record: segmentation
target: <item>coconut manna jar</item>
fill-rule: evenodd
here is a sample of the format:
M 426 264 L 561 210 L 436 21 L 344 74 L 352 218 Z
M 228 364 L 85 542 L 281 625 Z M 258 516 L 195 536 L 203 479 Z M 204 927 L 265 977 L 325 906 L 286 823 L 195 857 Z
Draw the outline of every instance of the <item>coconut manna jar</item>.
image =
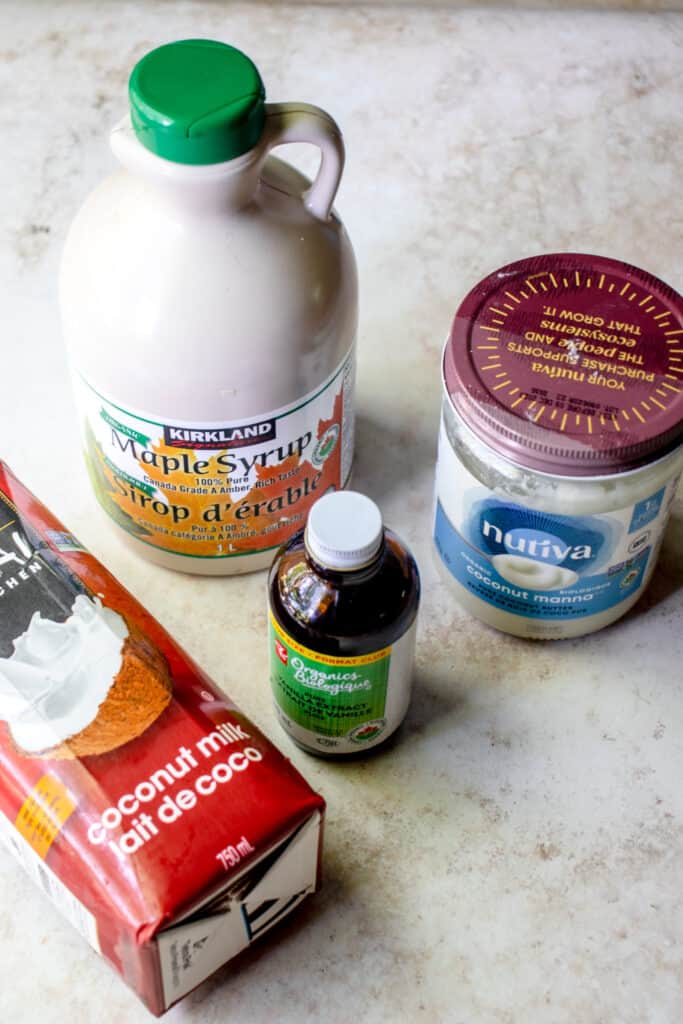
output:
M 443 355 L 444 395 L 436 479 L 435 545 L 460 602 L 472 613 L 495 628 L 523 637 L 568 638 L 594 631 L 615 621 L 637 601 L 652 575 L 683 463 L 683 298 L 661 280 L 616 260 L 579 254 L 553 254 L 518 261 L 491 274 L 467 295 L 456 315 Z

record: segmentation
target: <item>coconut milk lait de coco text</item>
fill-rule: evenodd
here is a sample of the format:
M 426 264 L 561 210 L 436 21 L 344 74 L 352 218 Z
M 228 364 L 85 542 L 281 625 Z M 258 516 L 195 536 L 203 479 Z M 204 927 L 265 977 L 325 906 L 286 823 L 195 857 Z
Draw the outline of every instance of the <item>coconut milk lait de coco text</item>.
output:
M 682 467 L 683 385 L 683 300 L 671 287 L 639 269 L 611 259 L 575 254 L 558 254 L 522 260 L 493 273 L 470 292 L 457 313 L 443 354 L 444 396 L 437 469 L 435 545 L 461 604 L 490 625 L 522 637 L 565 638 L 592 632 L 618 619 L 639 599 L 653 572 Z
M 378 506 L 364 495 L 351 491 L 330 493 L 313 504 L 305 530 L 296 535 L 279 551 L 269 575 L 271 684 L 280 723 L 299 746 L 312 753 L 331 756 L 357 754 L 383 743 L 400 725 L 407 711 L 411 692 L 420 586 L 419 572 L 412 554 L 394 533 L 384 528 Z
M 167 567 L 196 573 L 227 574 L 267 567 L 275 549 L 304 524 L 310 504 L 328 489 L 344 487 L 350 472 L 353 447 L 354 346 L 357 320 L 357 279 L 352 246 L 332 206 L 343 168 L 344 148 L 336 123 L 319 108 L 299 103 L 265 104 L 263 83 L 251 59 L 230 46 L 207 40 L 187 40 L 160 47 L 139 61 L 130 78 L 130 114 L 111 133 L 112 150 L 124 168 L 97 187 L 77 215 L 66 242 L 61 275 L 62 320 L 73 371 L 89 475 L 101 506 L 137 553 Z M 269 154 L 278 144 L 309 141 L 321 150 L 321 164 L 314 183 Z

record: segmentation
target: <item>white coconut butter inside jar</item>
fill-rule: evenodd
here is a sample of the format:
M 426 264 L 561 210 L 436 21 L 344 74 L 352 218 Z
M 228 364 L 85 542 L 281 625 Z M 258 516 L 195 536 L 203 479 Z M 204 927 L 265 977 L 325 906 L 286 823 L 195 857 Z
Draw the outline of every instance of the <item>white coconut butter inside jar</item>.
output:
M 663 282 L 632 266 L 607 258 L 576 254 L 554 254 L 522 260 L 493 273 L 470 292 L 457 312 L 443 357 L 444 396 L 436 477 L 435 546 L 459 600 L 471 613 L 500 630 L 526 638 L 570 638 L 594 631 L 617 620 L 639 599 L 652 574 L 683 464 L 683 298 Z

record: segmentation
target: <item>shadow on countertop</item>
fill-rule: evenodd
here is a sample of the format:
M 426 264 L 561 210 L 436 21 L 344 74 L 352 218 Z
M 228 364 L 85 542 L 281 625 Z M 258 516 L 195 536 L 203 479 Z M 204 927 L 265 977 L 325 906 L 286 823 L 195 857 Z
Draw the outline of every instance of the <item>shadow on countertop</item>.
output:
M 422 501 L 431 499 L 436 461 L 439 408 L 437 404 L 429 423 L 429 429 L 409 417 L 400 430 L 361 411 L 356 416 L 356 452 L 351 486 L 367 494 L 380 505 L 399 491 L 402 495 L 413 495 Z

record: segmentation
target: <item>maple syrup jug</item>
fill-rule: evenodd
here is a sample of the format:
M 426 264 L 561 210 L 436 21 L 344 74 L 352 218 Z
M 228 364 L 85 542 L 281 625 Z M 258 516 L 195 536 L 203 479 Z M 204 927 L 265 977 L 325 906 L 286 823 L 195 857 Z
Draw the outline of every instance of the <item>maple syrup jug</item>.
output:
M 300 103 L 266 104 L 261 77 L 251 60 L 233 47 L 209 40 L 186 40 L 165 45 L 144 56 L 130 76 L 130 114 L 111 133 L 112 150 L 124 168 L 104 181 L 86 201 L 70 229 L 63 256 L 60 287 L 64 335 L 71 362 L 89 475 L 100 505 L 137 553 L 160 565 L 196 574 L 232 574 L 269 566 L 276 548 L 304 525 L 311 503 L 328 490 L 344 487 L 350 473 L 353 451 L 354 346 L 357 322 L 357 278 L 352 246 L 332 206 L 344 164 L 343 140 L 334 121 L 319 108 Z M 321 150 L 320 168 L 313 183 L 270 154 L 275 145 L 309 141 Z

